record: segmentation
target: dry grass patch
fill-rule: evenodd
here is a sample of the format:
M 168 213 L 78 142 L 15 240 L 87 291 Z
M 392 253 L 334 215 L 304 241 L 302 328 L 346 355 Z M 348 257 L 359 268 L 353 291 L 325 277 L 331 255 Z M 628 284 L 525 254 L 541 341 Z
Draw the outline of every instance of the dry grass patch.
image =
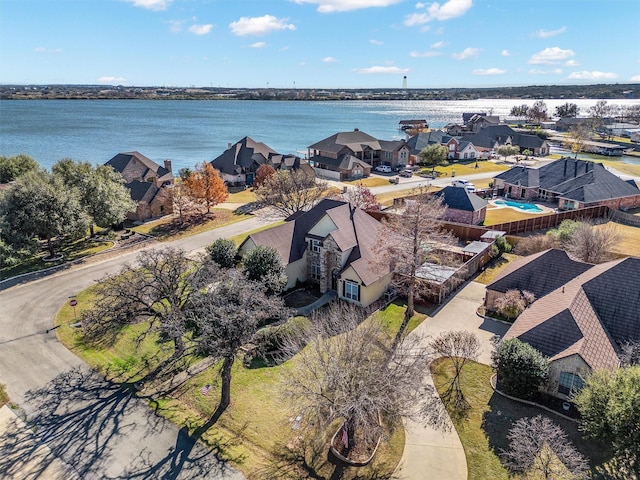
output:
M 493 259 L 479 275 L 474 278 L 474 281 L 487 285 L 493 281 L 509 264 L 511 262 L 521 257 L 517 255 L 508 253 L 503 253 L 501 257 Z
M 487 208 L 484 226 L 489 226 L 504 223 L 531 218 L 542 214 L 531 214 L 506 207 L 496 207 L 491 205 Z
M 349 181 L 345 181 L 341 182 L 354 186 L 360 184 L 368 188 L 380 186 L 389 185 L 389 181 L 387 178 L 373 177 L 367 177 L 369 178 L 360 179 Z
M 600 225 L 596 225 L 595 228 L 604 228 L 608 225 L 613 225 L 620 236 L 620 240 L 612 250 L 612 252 L 621 255 L 635 256 L 640 257 L 640 228 L 621 224 L 612 222 L 608 222 Z
M 226 209 L 214 208 L 208 215 L 191 217 L 187 219 L 181 224 L 177 216 L 173 215 L 166 217 L 134 227 L 131 230 L 136 232 L 153 236 L 162 241 L 170 240 L 181 237 L 194 235 L 223 226 L 242 221 L 250 217 L 250 215 L 235 213 Z

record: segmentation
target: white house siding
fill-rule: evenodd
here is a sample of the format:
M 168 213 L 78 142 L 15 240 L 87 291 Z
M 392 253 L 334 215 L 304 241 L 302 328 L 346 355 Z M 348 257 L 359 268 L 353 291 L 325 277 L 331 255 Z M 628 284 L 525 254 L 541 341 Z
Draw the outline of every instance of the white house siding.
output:
M 314 170 L 317 176 L 323 178 L 327 178 L 333 180 L 340 181 L 341 179 L 341 175 L 339 171 L 332 171 L 330 170 L 313 167 Z
M 286 265 L 285 272 L 287 276 L 287 284 L 285 288 L 287 290 L 292 288 L 296 286 L 297 281 L 303 282 L 307 279 L 306 274 L 306 266 L 307 262 L 306 257 L 306 251 L 302 258 L 294 262 L 290 263 Z
M 328 215 L 324 215 L 316 224 L 314 227 L 309 230 L 308 234 L 318 236 L 323 238 L 327 236 L 330 232 L 334 231 L 338 228 Z

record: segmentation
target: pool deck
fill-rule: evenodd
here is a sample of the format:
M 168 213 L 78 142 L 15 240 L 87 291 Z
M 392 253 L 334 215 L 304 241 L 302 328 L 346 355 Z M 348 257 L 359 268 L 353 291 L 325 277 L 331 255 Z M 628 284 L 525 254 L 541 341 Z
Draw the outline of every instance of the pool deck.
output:
M 556 209 L 542 203 L 538 203 L 518 201 L 511 199 L 500 198 L 496 198 L 488 201 L 495 208 L 510 208 L 520 212 L 528 213 L 533 214 L 545 214 L 554 213 Z M 521 204 L 533 205 L 539 208 L 542 211 L 532 211 L 534 210 L 520 208 L 502 203 L 495 203 L 498 202 L 505 202 L 509 201 Z

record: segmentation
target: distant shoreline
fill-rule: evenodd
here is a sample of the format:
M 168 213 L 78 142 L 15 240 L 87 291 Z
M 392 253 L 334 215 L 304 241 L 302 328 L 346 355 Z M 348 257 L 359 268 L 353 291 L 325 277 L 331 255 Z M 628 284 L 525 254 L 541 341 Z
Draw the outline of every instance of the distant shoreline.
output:
M 450 100 L 505 99 L 531 101 L 538 99 L 594 99 L 617 100 L 640 99 L 640 84 L 598 84 L 596 85 L 546 85 L 514 87 L 419 89 L 316 89 L 302 88 L 298 89 L 260 88 L 205 88 L 147 87 L 92 85 L 0 85 L 0 100 L 195 100 L 266 100 L 316 101 L 399 100 L 434 100 L 443 101 Z

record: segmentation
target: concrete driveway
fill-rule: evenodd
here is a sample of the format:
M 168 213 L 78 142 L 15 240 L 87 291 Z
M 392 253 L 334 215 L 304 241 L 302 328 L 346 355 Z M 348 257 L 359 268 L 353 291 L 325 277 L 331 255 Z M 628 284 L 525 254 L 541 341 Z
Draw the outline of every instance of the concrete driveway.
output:
M 422 422 L 416 421 L 405 421 L 405 446 L 402 458 L 393 478 L 411 480 L 467 480 L 467 465 L 463 447 L 451 421 L 447 418 L 450 431 L 438 430 Z M 484 299 L 485 285 L 474 282 L 468 282 L 445 304 L 413 331 L 410 335 L 419 335 L 426 343 L 443 332 L 463 330 L 475 333 L 481 341 L 481 352 L 478 360 L 482 363 L 489 364 L 493 335 L 502 336 L 508 330 L 508 325 L 478 317 L 476 311 Z M 426 372 L 423 382 L 433 385 L 430 373 Z
M 83 479 L 130 478 L 194 479 L 199 478 L 240 480 L 244 477 L 171 423 L 154 414 L 145 400 L 136 397 L 130 389 L 111 384 L 92 371 L 77 357 L 58 342 L 54 332 L 46 332 L 52 325 L 56 312 L 68 298 L 98 281 L 105 275 L 116 273 L 124 264 L 135 261 L 137 251 L 113 258 L 79 265 L 31 282 L 0 290 L 0 381 L 5 384 L 11 400 L 25 410 L 28 424 L 36 430 L 38 440 L 45 443 L 55 457 L 67 464 Z M 217 238 L 228 237 L 254 229 L 266 223 L 261 217 L 251 219 L 173 242 L 149 245 L 145 248 L 163 248 L 171 246 L 189 251 L 201 251 Z M 31 447 L 2 435 L 0 442 L 0 478 L 20 478 L 8 473 L 16 471 L 16 462 L 22 461 L 29 466 Z M 24 453 L 16 458 L 16 449 Z

